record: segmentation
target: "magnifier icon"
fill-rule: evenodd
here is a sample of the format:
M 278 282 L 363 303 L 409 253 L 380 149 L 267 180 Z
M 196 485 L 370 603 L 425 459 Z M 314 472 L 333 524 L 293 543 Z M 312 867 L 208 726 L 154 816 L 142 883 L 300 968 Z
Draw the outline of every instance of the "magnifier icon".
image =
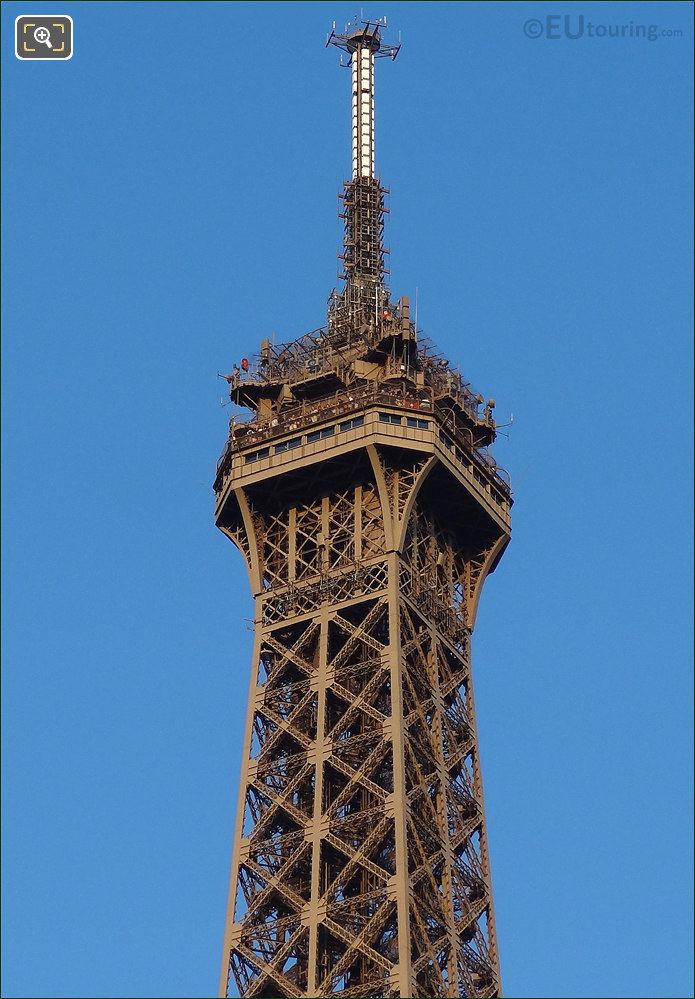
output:
M 52 49 L 50 38 L 50 30 L 44 26 L 38 26 L 34 31 L 34 39 L 39 43 L 45 44 L 50 49 Z

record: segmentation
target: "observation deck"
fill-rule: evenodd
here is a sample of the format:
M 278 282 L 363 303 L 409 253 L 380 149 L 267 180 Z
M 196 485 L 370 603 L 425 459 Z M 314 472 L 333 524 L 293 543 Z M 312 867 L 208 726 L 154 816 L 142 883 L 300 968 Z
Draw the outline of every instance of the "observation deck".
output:
M 330 325 L 278 346 L 264 339 L 259 354 L 227 376 L 232 402 L 248 412 L 246 417 L 235 415 L 230 422 L 230 434 L 218 463 L 214 486 L 219 509 L 231 483 L 238 485 L 251 483 L 358 447 L 379 443 L 438 454 L 453 473 L 464 479 L 470 489 L 504 529 L 509 530 L 512 499 L 510 478 L 487 450 L 496 437 L 493 400 L 485 401 L 416 330 L 409 317 L 409 304 L 406 298 L 389 307 L 358 335 L 336 337 Z

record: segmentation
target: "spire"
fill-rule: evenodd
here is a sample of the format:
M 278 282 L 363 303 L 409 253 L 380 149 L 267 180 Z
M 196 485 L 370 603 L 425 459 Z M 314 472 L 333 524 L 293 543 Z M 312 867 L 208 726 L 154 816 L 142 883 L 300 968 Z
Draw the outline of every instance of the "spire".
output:
M 375 109 L 374 105 L 375 61 L 377 57 L 387 57 L 395 59 L 401 46 L 387 43 L 381 37 L 381 30 L 387 26 L 386 18 L 375 20 L 356 19 L 348 23 L 343 34 L 336 34 L 335 23 L 326 44 L 335 46 L 348 53 L 352 76 L 352 178 L 375 178 Z
M 376 333 L 384 310 L 388 307 L 389 291 L 384 282 L 386 249 L 383 240 L 386 189 L 380 185 L 375 169 L 375 59 L 381 57 L 395 58 L 401 46 L 385 42 L 380 35 L 387 19 L 367 20 L 356 18 L 346 26 L 344 33 L 337 34 L 334 27 L 325 44 L 335 46 L 348 54 L 352 83 L 352 179 L 344 182 L 341 197 L 344 209 L 340 216 L 344 222 L 343 253 L 340 257 L 344 268 L 340 278 L 346 282 L 341 294 L 333 293 L 329 303 L 329 324 L 332 336 L 347 343 L 359 336 L 365 337 Z

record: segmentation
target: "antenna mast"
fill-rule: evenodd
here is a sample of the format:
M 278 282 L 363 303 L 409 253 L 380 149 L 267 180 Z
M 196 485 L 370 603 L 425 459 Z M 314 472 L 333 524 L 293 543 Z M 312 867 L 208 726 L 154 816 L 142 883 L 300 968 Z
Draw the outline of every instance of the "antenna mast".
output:
M 339 214 L 344 222 L 343 252 L 340 256 L 344 269 L 340 277 L 346 282 L 341 294 L 333 293 L 329 301 L 329 327 L 332 338 L 338 342 L 351 343 L 357 336 L 376 335 L 380 317 L 389 304 L 389 291 L 384 282 L 384 257 L 388 252 L 383 243 L 384 214 L 388 213 L 383 200 L 388 190 L 382 187 L 376 175 L 375 162 L 375 59 L 387 57 L 395 60 L 401 45 L 384 42 L 381 33 L 386 26 L 386 18 L 375 20 L 355 18 L 340 35 L 333 29 L 325 44 L 335 46 L 348 54 L 352 81 L 352 180 L 344 182 L 341 196 L 344 210 Z

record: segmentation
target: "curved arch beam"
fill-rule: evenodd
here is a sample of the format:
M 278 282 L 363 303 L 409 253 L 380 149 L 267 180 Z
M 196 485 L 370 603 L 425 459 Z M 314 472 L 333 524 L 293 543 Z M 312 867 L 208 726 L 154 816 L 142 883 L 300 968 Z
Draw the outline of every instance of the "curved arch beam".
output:
M 253 596 L 255 597 L 262 591 L 261 580 L 261 571 L 256 532 L 253 517 L 243 487 L 234 487 L 233 493 L 238 505 L 248 546 L 248 554 L 239 542 L 233 531 L 219 523 L 218 527 L 228 537 L 241 553 L 246 567 Z
M 374 444 L 369 444 L 365 447 L 371 464 L 381 504 L 383 517 L 386 550 L 391 551 L 395 548 L 394 539 L 394 517 L 392 512 L 386 480 L 383 468 L 378 452 Z
M 404 507 L 402 518 L 396 523 L 394 532 L 396 542 L 395 547 L 402 553 L 402 546 L 409 519 L 415 502 L 422 486 L 426 478 L 433 468 L 437 461 L 436 455 L 432 455 L 427 460 L 425 464 L 418 474 L 412 489 Z
M 473 631 L 483 585 L 487 576 L 496 564 L 510 540 L 510 535 L 502 534 L 487 552 L 472 590 L 466 597 L 466 608 L 469 627 Z
M 252 591 L 255 598 L 262 591 L 261 576 L 261 562 L 255 525 L 249 504 L 243 487 L 235 487 L 234 492 L 238 502 L 247 536 L 249 547 L 249 575 Z

